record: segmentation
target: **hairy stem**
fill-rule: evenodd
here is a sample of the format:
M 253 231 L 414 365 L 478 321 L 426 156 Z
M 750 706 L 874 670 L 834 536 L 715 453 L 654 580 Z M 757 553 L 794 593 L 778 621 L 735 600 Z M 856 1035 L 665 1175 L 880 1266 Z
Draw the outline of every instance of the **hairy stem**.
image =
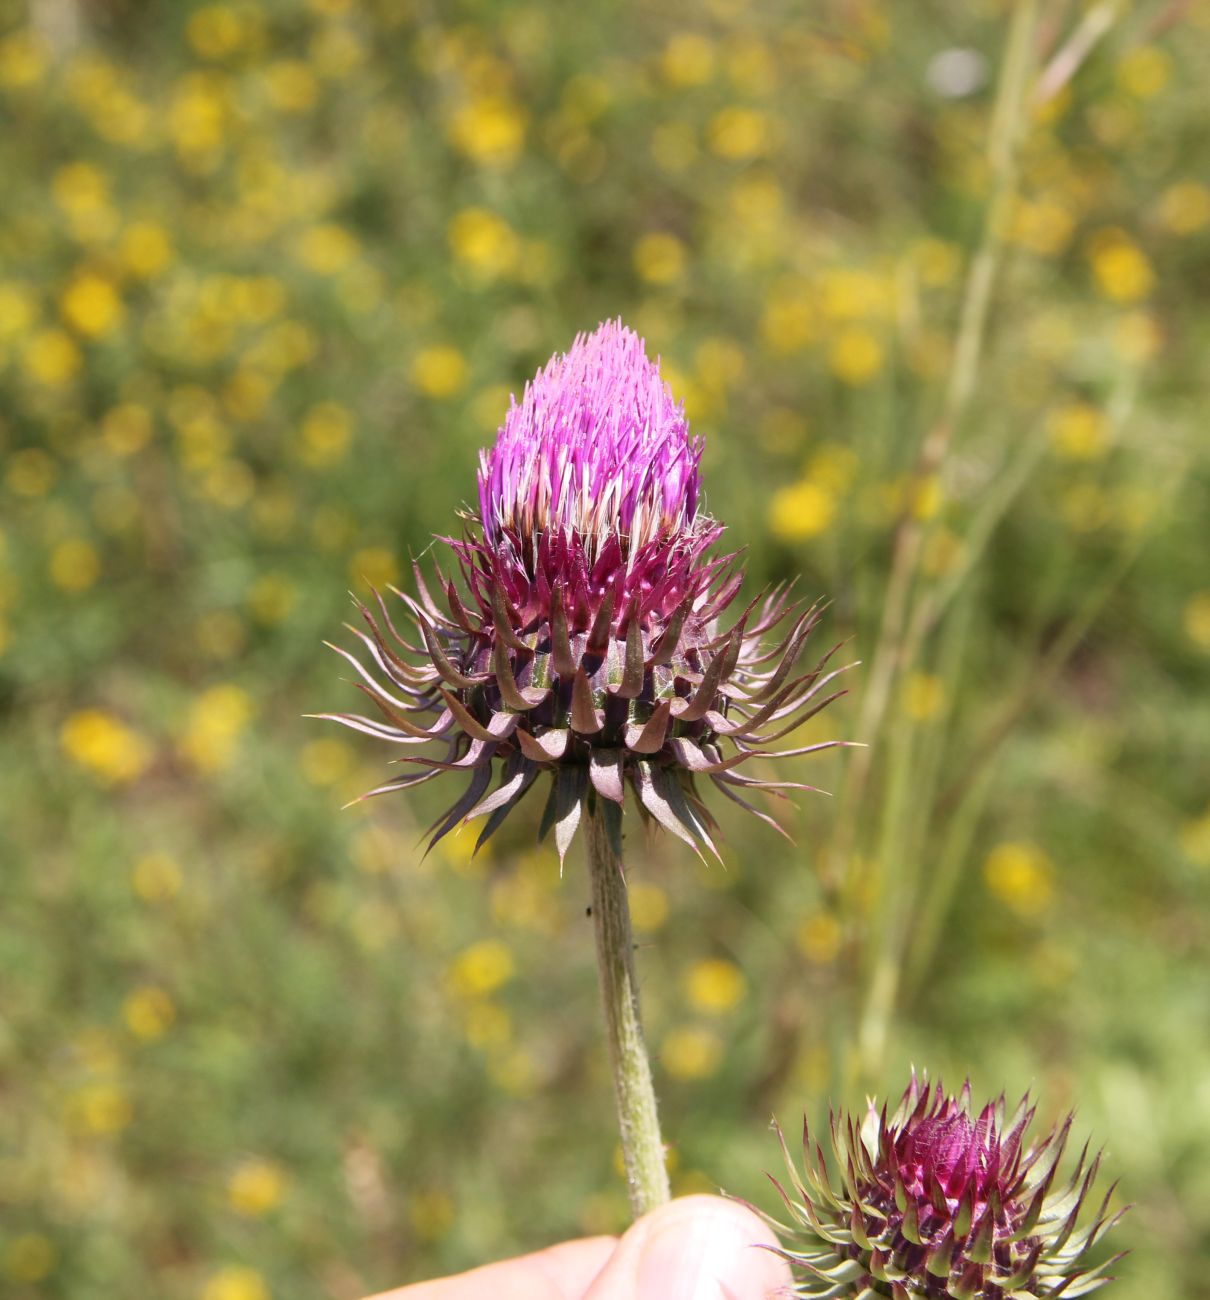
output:
M 653 1083 L 641 1022 L 627 892 L 622 863 L 611 842 L 603 801 L 598 799 L 588 819 L 587 836 L 594 928 L 600 980 L 625 1169 L 633 1212 L 636 1218 L 671 1199 Z

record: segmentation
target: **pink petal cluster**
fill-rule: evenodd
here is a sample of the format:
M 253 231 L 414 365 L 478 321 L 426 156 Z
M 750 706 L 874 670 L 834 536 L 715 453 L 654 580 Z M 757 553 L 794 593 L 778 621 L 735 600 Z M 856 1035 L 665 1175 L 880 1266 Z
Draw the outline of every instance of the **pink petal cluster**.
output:
M 523 545 L 551 531 L 580 539 L 592 557 L 609 538 L 621 538 L 632 555 L 654 541 L 689 532 L 699 504 L 702 439 L 690 437 L 682 403 L 675 402 L 657 364 L 648 358 L 641 338 L 618 321 L 608 321 L 588 335 L 579 334 L 567 354 L 556 356 L 527 384 L 520 404 L 514 400 L 492 448 L 482 452 L 478 481 L 481 517 L 487 542 L 497 545 L 509 538 Z

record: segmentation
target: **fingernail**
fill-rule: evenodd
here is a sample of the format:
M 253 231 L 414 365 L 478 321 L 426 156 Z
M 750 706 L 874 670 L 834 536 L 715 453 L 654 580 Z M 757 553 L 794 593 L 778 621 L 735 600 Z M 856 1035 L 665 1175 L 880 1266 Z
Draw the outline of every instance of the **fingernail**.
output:
M 764 1300 L 789 1281 L 784 1263 L 755 1243 L 773 1241 L 756 1218 L 740 1206 L 723 1203 L 716 1208 L 670 1212 L 665 1221 L 654 1224 L 642 1248 L 637 1275 L 638 1300 Z

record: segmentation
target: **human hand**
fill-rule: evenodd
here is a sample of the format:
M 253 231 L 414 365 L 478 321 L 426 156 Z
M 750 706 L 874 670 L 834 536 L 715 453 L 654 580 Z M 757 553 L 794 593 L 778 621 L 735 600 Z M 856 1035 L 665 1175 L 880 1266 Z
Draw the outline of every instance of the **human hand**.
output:
M 771 1232 L 749 1209 L 720 1197 L 697 1195 L 676 1200 L 641 1218 L 620 1238 L 602 1236 L 567 1242 L 530 1255 L 489 1265 L 454 1277 L 422 1283 L 380 1295 L 373 1300 L 763 1300 L 789 1293 L 791 1278 L 786 1262 L 760 1247 L 777 1244 Z

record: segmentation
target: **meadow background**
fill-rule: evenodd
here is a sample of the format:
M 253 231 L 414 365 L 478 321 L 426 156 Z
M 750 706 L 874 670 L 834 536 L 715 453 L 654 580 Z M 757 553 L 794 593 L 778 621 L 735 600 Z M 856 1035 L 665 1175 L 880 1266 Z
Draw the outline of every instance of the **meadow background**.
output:
M 752 586 L 792 575 L 833 602 L 819 641 L 851 637 L 852 691 L 816 728 L 872 744 L 795 770 L 834 792 L 786 814 L 796 848 L 724 807 L 725 871 L 633 826 L 627 838 L 648 1025 L 677 1190 L 724 1187 L 773 1206 L 761 1174 L 779 1161 L 766 1124 L 901 1090 L 911 1061 L 984 1094 L 1035 1089 L 1048 1120 L 1073 1105 L 1130 1202 L 1119 1300 L 1210 1296 L 1210 453 L 1205 432 L 1210 321 L 1210 3 L 960 0 L 633 4 L 231 0 L 6 3 L 0 58 L 0 1293 L 15 1300 L 122 1295 L 181 1300 L 337 1300 L 625 1222 L 581 860 L 532 843 L 539 807 L 517 814 L 476 860 L 462 838 L 422 858 L 414 846 L 441 795 L 341 804 L 383 779 L 387 753 L 300 715 L 350 707 L 355 694 L 322 639 L 338 637 L 350 589 L 395 579 L 473 496 L 476 456 L 528 375 L 579 331 L 616 314 L 644 333 L 706 445 L 707 506 L 749 550 Z

